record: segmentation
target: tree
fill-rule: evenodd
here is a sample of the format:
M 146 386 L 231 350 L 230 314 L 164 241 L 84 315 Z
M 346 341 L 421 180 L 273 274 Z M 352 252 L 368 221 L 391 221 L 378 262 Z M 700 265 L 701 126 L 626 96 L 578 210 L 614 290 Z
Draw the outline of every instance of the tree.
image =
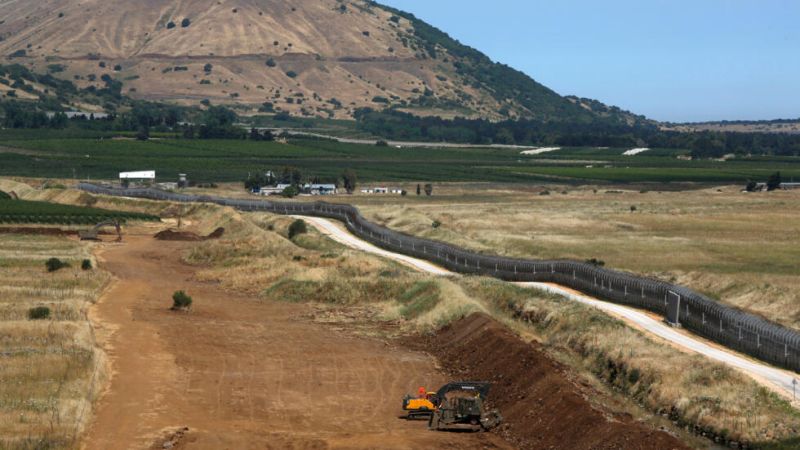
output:
M 272 68 L 276 67 L 277 65 L 276 61 L 272 58 L 268 58 L 266 61 L 266 66 Z
M 57 258 L 49 258 L 45 264 L 48 272 L 54 272 L 60 269 L 65 267 L 69 267 L 69 264 Z
M 777 172 L 769 176 L 767 183 L 767 191 L 773 191 L 780 188 L 782 181 L 780 172 Z
M 416 189 L 416 195 L 419 196 L 421 195 L 421 185 L 419 184 L 417 184 Z
M 291 198 L 295 197 L 300 194 L 299 193 L 299 189 L 294 185 L 292 185 L 287 187 L 283 190 L 282 195 L 287 198 Z
M 213 65 L 209 63 L 205 64 L 203 69 L 206 74 L 211 73 L 213 69 Z
M 307 228 L 306 223 L 302 219 L 298 219 L 293 222 L 290 226 L 288 230 L 288 235 L 289 239 L 293 239 L 296 235 L 307 233 Z
M 433 191 L 433 185 L 431 184 L 425 184 L 424 188 L 426 195 L 427 196 L 431 196 Z
M 282 167 L 280 178 L 280 182 L 284 184 L 289 184 L 295 186 L 299 186 L 302 181 L 302 173 L 298 168 L 289 166 Z
M 184 18 L 181 23 L 181 27 L 186 28 L 190 26 L 191 24 L 191 23 L 190 19 L 186 18 Z
M 745 188 L 746 191 L 749 192 L 755 192 L 757 188 L 758 185 L 756 181 L 750 180 L 747 184 Z
M 357 176 L 355 172 L 351 169 L 346 169 L 342 174 L 343 185 L 348 194 L 352 194 L 355 190 L 357 185 Z

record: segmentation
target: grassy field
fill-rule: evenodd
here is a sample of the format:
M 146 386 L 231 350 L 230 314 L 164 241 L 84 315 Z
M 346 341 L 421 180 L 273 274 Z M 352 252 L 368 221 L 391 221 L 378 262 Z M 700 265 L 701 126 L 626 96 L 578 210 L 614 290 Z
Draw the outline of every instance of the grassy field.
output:
M 726 183 L 744 184 L 749 179 L 764 180 L 774 171 L 781 171 L 787 179 L 800 178 L 800 158 L 761 158 L 720 161 L 687 161 L 676 159 L 687 151 L 658 149 L 635 156 L 623 156 L 625 149 L 569 148 L 533 156 L 525 155 L 514 149 L 397 148 L 338 143 L 324 140 L 294 139 L 287 144 L 241 140 L 182 140 L 163 136 L 144 142 L 126 138 L 113 138 L 107 133 L 92 135 L 85 132 L 60 136 L 55 131 L 39 132 L 8 130 L 0 132 L 0 176 L 25 176 L 47 178 L 114 179 L 120 171 L 155 169 L 163 181 L 175 181 L 178 173 L 188 173 L 191 179 L 204 182 L 242 181 L 251 173 L 263 170 L 277 170 L 286 165 L 300 167 L 307 176 L 333 181 L 347 168 L 355 169 L 361 181 L 418 181 L 422 182 L 479 181 L 524 183 L 557 181 L 571 184 L 673 182 Z
M 523 257 L 540 258 L 601 259 L 610 267 L 650 275 L 687 285 L 723 302 L 751 311 L 788 326 L 800 329 L 800 297 L 796 288 L 800 283 L 800 246 L 791 244 L 800 231 L 800 191 L 744 194 L 734 187 L 674 192 L 576 189 L 553 186 L 526 189 L 461 186 L 438 186 L 433 197 L 400 197 L 354 196 L 346 200 L 358 204 L 368 217 L 397 230 L 459 244 L 480 251 Z M 432 221 L 440 221 L 441 227 L 432 228 Z M 547 188 L 551 195 L 538 195 Z
M 0 235 L 0 354 L 2 358 L 0 375 L 0 448 L 21 449 L 72 448 L 91 416 L 93 401 L 102 382 L 104 372 L 102 356 L 96 352 L 93 333 L 86 315 L 87 309 L 108 281 L 108 277 L 104 272 L 96 270 L 81 271 L 81 259 L 91 258 L 87 246 L 62 238 L 38 236 Z M 70 263 L 70 267 L 51 273 L 45 269 L 45 260 L 55 256 Z M 50 318 L 45 320 L 29 320 L 29 309 L 40 306 L 50 307 Z

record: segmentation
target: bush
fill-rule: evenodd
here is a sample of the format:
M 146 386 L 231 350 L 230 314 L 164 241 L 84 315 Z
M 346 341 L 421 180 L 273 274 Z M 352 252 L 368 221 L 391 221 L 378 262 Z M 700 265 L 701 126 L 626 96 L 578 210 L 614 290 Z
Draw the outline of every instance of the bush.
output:
M 389 147 L 389 145 L 387 141 L 383 140 L 380 140 L 376 142 L 376 146 L 381 147 Z
M 92 268 L 92 264 L 91 260 L 87 259 L 84 259 L 81 264 L 81 269 L 85 271 L 87 270 L 91 270 Z
M 290 226 L 288 230 L 288 235 L 289 239 L 293 239 L 296 235 L 304 234 L 308 232 L 306 224 L 302 219 L 298 219 L 293 222 Z
M 192 298 L 183 291 L 177 291 L 172 295 L 173 303 L 172 310 L 183 310 L 190 309 L 192 304 Z
M 69 264 L 57 258 L 49 258 L 45 264 L 48 272 L 54 272 L 58 270 L 69 266 Z
M 294 71 L 287 71 L 286 74 L 286 76 L 293 79 L 297 77 L 299 75 Z
M 44 320 L 50 318 L 50 311 L 49 307 L 40 306 L 29 309 L 28 316 L 30 320 Z
M 442 225 L 440 221 L 438 220 L 434 220 L 432 223 L 432 228 L 437 229 Z
M 166 28 L 168 29 L 172 29 L 176 27 L 176 26 L 174 22 L 171 21 L 167 23 Z
M 266 66 L 267 66 L 271 68 L 276 67 L 277 65 L 276 61 L 272 58 L 270 58 L 266 60 Z
M 605 266 L 605 261 L 597 259 L 598 258 L 592 258 L 587 260 L 586 259 L 586 263 L 596 266 L 602 267 Z
M 186 18 L 184 18 L 181 23 L 181 27 L 186 28 L 190 26 L 191 24 L 191 23 L 190 19 Z
M 299 191 L 297 187 L 293 186 L 288 186 L 283 190 L 282 195 L 287 198 L 292 198 L 298 195 Z

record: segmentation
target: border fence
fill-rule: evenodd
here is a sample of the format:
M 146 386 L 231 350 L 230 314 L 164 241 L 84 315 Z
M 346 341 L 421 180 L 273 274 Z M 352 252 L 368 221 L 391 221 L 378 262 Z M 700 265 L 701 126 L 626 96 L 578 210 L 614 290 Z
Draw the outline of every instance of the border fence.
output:
M 727 347 L 776 365 L 800 372 L 800 333 L 756 316 L 722 304 L 685 287 L 650 278 L 570 260 L 532 260 L 486 255 L 463 249 L 453 245 L 400 233 L 370 222 L 353 205 L 301 202 L 252 200 L 180 194 L 154 189 L 126 189 L 105 187 L 81 182 L 78 189 L 97 194 L 182 202 L 198 202 L 213 203 L 246 211 L 262 211 L 285 215 L 304 215 L 335 219 L 344 223 L 348 230 L 362 239 L 387 250 L 430 261 L 457 273 L 489 276 L 508 281 L 525 282 L 552 282 L 610 302 L 645 309 L 661 315 L 670 322 Z

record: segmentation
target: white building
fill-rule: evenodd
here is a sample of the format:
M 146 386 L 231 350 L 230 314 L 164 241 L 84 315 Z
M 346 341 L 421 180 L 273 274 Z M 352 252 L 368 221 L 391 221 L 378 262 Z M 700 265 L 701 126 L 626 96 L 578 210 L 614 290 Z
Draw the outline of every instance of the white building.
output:
M 155 182 L 156 176 L 156 171 L 138 171 L 136 172 L 122 172 L 119 174 L 120 184 L 124 185 L 137 184 L 151 184 Z

